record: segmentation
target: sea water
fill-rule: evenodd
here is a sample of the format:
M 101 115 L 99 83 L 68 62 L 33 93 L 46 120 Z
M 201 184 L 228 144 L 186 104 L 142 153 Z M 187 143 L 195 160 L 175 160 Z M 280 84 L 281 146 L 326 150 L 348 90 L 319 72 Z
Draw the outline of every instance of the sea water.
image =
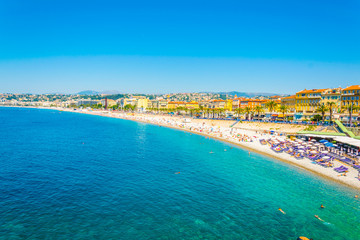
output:
M 0 108 L 0 239 L 253 239 L 296 239 L 299 235 L 315 239 L 360 239 L 360 201 L 353 198 L 358 192 L 274 159 L 244 150 L 229 144 L 187 132 L 153 125 L 118 119 L 52 110 L 16 108 Z M 326 222 L 318 221 L 313 215 L 317 215 Z M 322 203 L 326 208 L 320 209 Z M 279 208 L 287 213 L 282 214 Z

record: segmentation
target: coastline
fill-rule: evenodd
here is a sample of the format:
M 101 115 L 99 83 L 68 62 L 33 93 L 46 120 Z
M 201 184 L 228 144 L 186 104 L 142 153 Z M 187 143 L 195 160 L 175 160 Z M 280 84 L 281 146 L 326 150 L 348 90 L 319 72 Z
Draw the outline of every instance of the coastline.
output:
M 153 115 L 138 114 L 114 113 L 103 111 L 77 111 L 59 108 L 38 108 L 41 109 L 48 109 L 62 111 L 107 117 L 116 118 L 161 126 L 184 131 L 208 137 L 231 144 L 237 147 L 269 157 L 285 163 L 290 164 L 317 176 L 351 188 L 360 191 L 360 181 L 354 178 L 357 176 L 357 171 L 352 168 L 346 176 L 339 176 L 337 172 L 330 168 L 326 168 L 312 163 L 309 159 L 298 160 L 291 156 L 285 153 L 276 153 L 270 149 L 267 145 L 261 145 L 258 140 L 259 134 L 254 131 L 248 130 L 238 129 L 238 131 L 244 134 L 256 136 L 255 141 L 251 142 L 247 142 L 235 141 L 222 136 L 222 134 L 214 134 L 192 130 L 192 126 L 187 123 L 180 124 L 182 127 L 172 124 L 166 124 L 165 119 L 168 121 L 170 119 L 175 122 L 180 120 L 182 118 L 176 117 L 172 117 Z M 335 167 L 341 166 L 346 164 L 335 161 Z M 265 138 L 271 137 L 269 135 L 261 135 Z M 216 128 L 213 126 L 206 126 L 212 128 Z M 183 125 L 189 125 L 186 127 Z

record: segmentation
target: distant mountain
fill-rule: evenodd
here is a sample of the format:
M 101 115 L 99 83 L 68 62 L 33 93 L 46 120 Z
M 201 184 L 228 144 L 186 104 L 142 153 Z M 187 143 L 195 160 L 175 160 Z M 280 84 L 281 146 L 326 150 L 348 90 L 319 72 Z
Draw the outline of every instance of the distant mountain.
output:
M 284 95 L 282 94 L 273 93 L 269 93 L 253 92 L 255 93 L 243 92 L 232 91 L 230 92 L 218 92 L 218 94 L 225 94 L 233 96 L 235 96 L 235 95 L 239 97 L 248 97 L 263 96 L 267 96 Z
M 82 91 L 75 94 L 80 95 L 111 95 L 120 94 L 120 92 L 115 90 L 110 90 L 99 92 L 100 91 L 89 90 L 85 90 L 87 91 Z
M 79 95 L 96 95 L 101 94 L 99 92 L 91 90 L 85 90 L 87 91 L 82 91 L 75 94 Z

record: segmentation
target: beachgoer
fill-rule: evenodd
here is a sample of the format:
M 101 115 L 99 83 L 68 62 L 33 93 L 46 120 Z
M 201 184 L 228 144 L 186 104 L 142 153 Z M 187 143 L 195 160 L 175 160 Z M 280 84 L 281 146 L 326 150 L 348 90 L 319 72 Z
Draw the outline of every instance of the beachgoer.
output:
M 278 209 L 281 213 L 286 214 L 280 207 L 279 209 Z
M 180 172 L 176 172 L 175 174 L 180 174 Z
M 325 208 L 323 205 L 323 204 L 321 204 L 320 208 L 323 208 L 321 209 Z
M 358 195 L 355 195 L 355 198 L 358 198 Z
M 314 215 L 315 217 L 321 221 L 325 221 L 321 219 L 318 215 Z

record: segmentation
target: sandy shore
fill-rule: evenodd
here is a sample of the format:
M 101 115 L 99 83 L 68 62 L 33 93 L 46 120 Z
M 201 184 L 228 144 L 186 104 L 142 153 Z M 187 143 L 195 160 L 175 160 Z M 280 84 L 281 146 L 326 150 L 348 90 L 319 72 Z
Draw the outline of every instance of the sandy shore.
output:
M 166 116 L 146 114 L 140 114 L 100 111 L 75 111 L 67 109 L 57 109 L 60 110 L 95 115 L 109 117 L 124 119 L 159 125 L 182 130 L 210 137 L 236 145 L 247 150 L 256 152 L 305 169 L 313 173 L 342 184 L 360 190 L 360 181 L 357 179 L 358 171 L 350 166 L 338 161 L 334 161 L 334 167 L 339 167 L 343 165 L 349 168 L 349 172 L 344 176 L 342 176 L 331 168 L 326 168 L 314 163 L 306 158 L 299 160 L 286 153 L 277 153 L 270 149 L 269 145 L 261 145 L 259 139 L 275 138 L 280 139 L 284 137 L 265 134 L 259 131 L 236 128 L 229 127 L 236 121 L 230 121 L 195 119 L 187 119 L 187 122 L 183 117 L 173 116 Z

